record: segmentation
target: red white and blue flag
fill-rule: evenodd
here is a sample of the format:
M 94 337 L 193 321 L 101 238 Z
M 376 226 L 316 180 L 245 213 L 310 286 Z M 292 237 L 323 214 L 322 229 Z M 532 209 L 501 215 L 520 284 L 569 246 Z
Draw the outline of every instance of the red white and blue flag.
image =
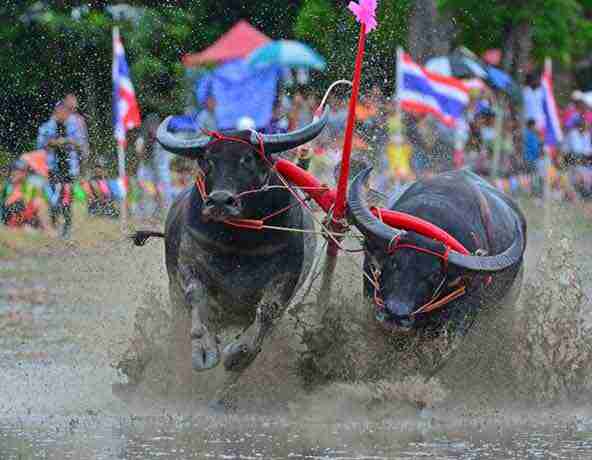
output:
M 555 148 L 563 141 L 563 135 L 558 110 L 553 91 L 552 71 L 550 61 L 547 61 L 541 80 L 541 99 L 544 124 L 544 146 L 551 148 Z
M 127 131 L 141 125 L 141 118 L 139 109 L 130 75 L 129 68 L 125 56 L 125 51 L 119 34 L 119 30 L 116 26 L 113 30 L 113 65 L 112 69 L 113 73 L 113 113 L 114 135 L 118 145 L 125 147 L 126 143 L 126 135 Z
M 413 61 L 409 55 L 403 52 L 399 52 L 397 62 L 397 96 L 401 109 L 409 112 L 421 114 L 431 114 L 436 117 L 444 124 L 451 127 L 455 126 L 462 118 L 469 102 L 469 89 L 461 80 L 431 72 Z

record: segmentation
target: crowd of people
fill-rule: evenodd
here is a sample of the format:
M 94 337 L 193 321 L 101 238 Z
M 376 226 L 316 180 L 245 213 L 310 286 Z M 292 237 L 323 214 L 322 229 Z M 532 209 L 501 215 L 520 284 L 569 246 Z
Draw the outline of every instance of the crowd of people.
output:
M 403 113 L 397 109 L 395 99 L 384 95 L 377 85 L 361 96 L 356 113 L 357 126 L 353 141 L 353 161 L 357 168 L 373 165 L 376 173 L 373 188 L 387 195 L 398 187 L 419 177 L 454 168 L 468 167 L 484 177 L 507 178 L 520 175 L 521 179 L 507 184 L 528 184 L 528 192 L 540 195 L 542 181 L 548 171 L 544 158 L 550 158 L 555 175 L 565 179 L 554 184 L 567 199 L 592 196 L 592 109 L 582 92 L 575 91 L 561 115 L 564 138 L 562 145 L 545 155 L 543 145 L 543 129 L 535 79 L 528 78 L 523 90 L 523 106 L 517 117 L 506 113 L 502 123 L 496 126 L 495 95 L 484 85 L 471 85 L 470 102 L 464 120 L 452 127 L 443 124 L 431 115 Z M 0 187 L 0 211 L 3 224 L 12 227 L 32 227 L 66 238 L 72 233 L 72 202 L 77 195 L 84 195 L 89 214 L 118 216 L 117 193 L 107 186 L 107 168 L 100 156 L 85 168 L 81 178 L 81 167 L 90 161 L 90 150 L 87 123 L 78 110 L 78 102 L 75 94 L 69 94 L 55 104 L 50 118 L 40 126 L 37 138 L 37 152 L 45 152 L 47 172 L 25 154 L 11 165 L 8 177 Z M 192 182 L 193 169 L 190 162 L 171 156 L 156 140 L 156 131 L 162 119 L 156 113 L 146 115 L 133 146 L 137 162 L 136 173 L 126 185 L 133 215 L 141 219 L 163 216 L 177 193 Z M 336 184 L 348 111 L 348 98 L 333 96 L 327 101 L 330 109 L 327 129 L 302 152 L 308 152 L 312 172 L 326 183 Z M 296 92 L 289 96 L 282 92 L 278 97 L 270 122 L 259 130 L 267 134 L 291 131 L 310 123 L 321 99 L 315 95 Z M 211 96 L 202 108 L 189 114 L 194 128 L 216 131 L 216 102 Z M 237 122 L 236 129 L 255 129 L 253 121 L 246 116 Z

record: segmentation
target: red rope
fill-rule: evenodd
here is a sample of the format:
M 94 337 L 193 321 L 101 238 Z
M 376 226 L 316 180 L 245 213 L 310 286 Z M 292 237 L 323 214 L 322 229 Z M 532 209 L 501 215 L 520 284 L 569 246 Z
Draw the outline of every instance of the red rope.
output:
M 411 244 L 407 243 L 399 243 L 397 239 L 394 246 L 388 248 L 387 253 L 391 255 L 397 250 L 406 248 L 411 249 L 437 257 L 441 259 L 445 270 L 447 270 L 448 266 L 449 247 L 445 245 L 445 251 L 443 254 L 435 251 Z
M 230 218 L 223 221 L 227 225 L 238 228 L 242 228 L 252 230 L 263 230 L 266 221 L 283 213 L 298 205 L 304 205 L 301 199 L 294 193 L 290 187 L 284 186 L 297 199 L 296 203 L 291 204 L 260 219 L 244 219 Z M 216 139 L 212 142 L 226 141 L 237 142 L 245 144 L 252 148 L 254 148 L 250 142 L 240 138 L 232 136 L 226 136 L 221 133 L 213 131 L 203 130 L 205 134 Z M 195 185 L 203 201 L 207 200 L 207 192 L 203 172 L 196 177 Z M 262 137 L 258 135 L 259 149 L 255 149 L 261 157 L 275 173 L 279 175 L 272 162 L 266 156 Z M 237 197 L 267 191 L 266 186 L 251 190 L 240 193 Z M 319 187 L 309 187 L 310 189 L 314 188 L 323 191 L 329 188 L 325 186 Z

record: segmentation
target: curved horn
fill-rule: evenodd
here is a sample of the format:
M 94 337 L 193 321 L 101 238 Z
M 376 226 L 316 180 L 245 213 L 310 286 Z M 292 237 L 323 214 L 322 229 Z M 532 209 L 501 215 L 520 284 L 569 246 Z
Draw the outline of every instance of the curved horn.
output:
M 348 212 L 356 227 L 367 237 L 377 239 L 387 246 L 388 246 L 393 239 L 403 233 L 383 223 L 372 214 L 366 205 L 362 200 L 362 187 L 367 181 L 372 170 L 372 166 L 359 173 L 353 180 L 348 197 Z
M 449 252 L 448 262 L 459 267 L 474 271 L 493 272 L 501 271 L 514 265 L 520 261 L 523 257 L 524 235 L 519 223 L 516 223 L 516 230 L 518 235 L 510 247 L 500 254 L 493 256 L 480 256 L 464 255 L 453 251 Z
M 205 147 L 212 139 L 208 136 L 199 136 L 185 139 L 177 137 L 168 130 L 168 125 L 173 116 L 169 116 L 160 124 L 157 133 L 157 139 L 164 149 L 172 153 L 189 158 L 194 159 L 200 155 Z
M 252 132 L 250 140 L 252 144 L 258 146 L 261 139 L 265 147 L 265 153 L 277 153 L 286 151 L 292 149 L 308 142 L 318 136 L 327 124 L 329 113 L 328 105 L 320 118 L 314 120 L 306 126 L 297 130 L 283 134 L 271 134 L 269 135 Z

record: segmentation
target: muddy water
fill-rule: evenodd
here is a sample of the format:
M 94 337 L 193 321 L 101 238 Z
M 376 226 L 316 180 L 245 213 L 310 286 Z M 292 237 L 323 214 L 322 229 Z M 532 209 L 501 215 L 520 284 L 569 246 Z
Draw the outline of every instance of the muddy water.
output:
M 166 305 L 166 278 L 159 241 L 138 250 L 125 241 L 104 244 L 92 249 L 69 246 L 0 263 L 0 459 L 189 458 L 492 458 L 592 458 L 592 406 L 588 406 L 592 374 L 587 367 L 592 348 L 587 339 L 592 314 L 586 296 L 592 287 L 590 225 L 571 211 L 557 210 L 557 230 L 550 237 L 542 230 L 541 209 L 531 208 L 528 213 L 531 226 L 524 295 L 514 309 L 490 316 L 477 325 L 459 353 L 435 379 L 427 383 L 412 374 L 403 378 L 397 363 L 377 359 L 378 366 L 396 370 L 382 375 L 368 364 L 385 351 L 379 335 L 366 337 L 366 328 L 351 329 L 353 348 L 332 347 L 315 361 L 316 369 L 335 381 L 305 388 L 299 358 L 304 347 L 293 320 L 288 317 L 241 383 L 236 413 L 214 414 L 203 404 L 221 377 L 221 370 L 196 375 L 192 401 L 178 400 L 162 392 L 167 376 L 152 370 L 151 378 L 157 383 L 126 399 L 114 396 L 111 385 L 127 381 L 113 366 L 127 349 L 138 311 Z M 355 293 L 360 284 L 350 266 L 336 279 L 337 292 Z M 338 322 L 348 313 L 343 305 Z M 418 413 L 417 402 L 427 407 Z
M 184 458 L 265 459 L 403 459 L 426 458 L 449 459 L 535 459 L 540 458 L 589 459 L 592 451 L 592 419 L 573 417 L 567 420 L 511 425 L 500 419 L 496 424 L 489 421 L 488 429 L 459 427 L 456 431 L 448 429 L 445 424 L 428 423 L 421 420 L 388 420 L 378 423 L 342 422 L 338 424 L 309 426 L 277 417 L 211 418 L 207 416 L 181 417 L 168 416 L 145 418 L 113 417 L 89 417 L 5 420 L 0 421 L 0 459 L 180 459 Z

